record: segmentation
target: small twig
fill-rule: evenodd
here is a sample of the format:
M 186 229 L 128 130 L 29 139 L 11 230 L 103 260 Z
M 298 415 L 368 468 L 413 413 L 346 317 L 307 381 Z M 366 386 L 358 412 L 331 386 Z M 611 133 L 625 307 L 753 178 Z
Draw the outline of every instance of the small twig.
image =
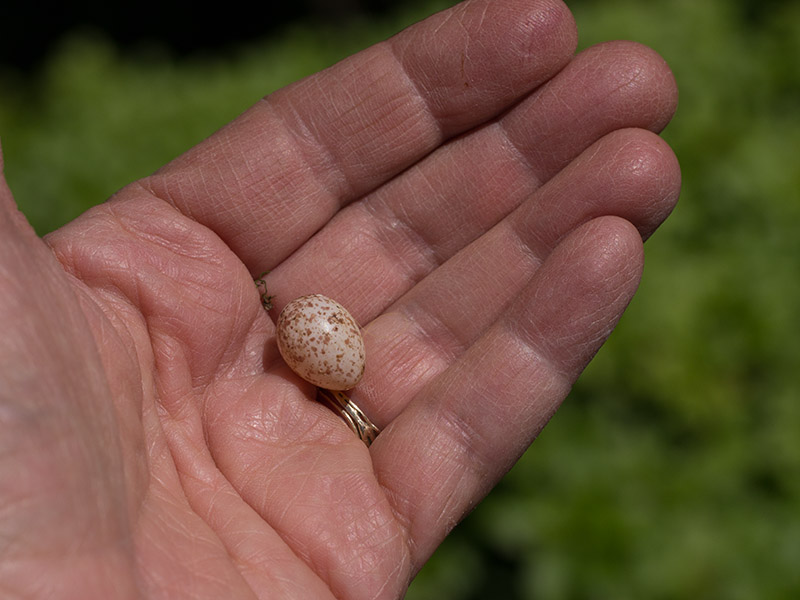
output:
M 275 296 L 268 294 L 266 282 L 263 277 L 270 271 L 264 271 L 258 278 L 254 280 L 254 282 L 260 293 L 261 302 L 264 309 L 268 311 L 273 308 L 273 300 Z

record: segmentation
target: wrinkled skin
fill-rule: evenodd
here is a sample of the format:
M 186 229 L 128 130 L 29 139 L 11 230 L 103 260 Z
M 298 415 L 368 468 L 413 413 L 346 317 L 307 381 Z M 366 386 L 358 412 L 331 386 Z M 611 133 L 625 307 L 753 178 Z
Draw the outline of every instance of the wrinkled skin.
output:
M 642 241 L 660 225 L 677 200 L 680 170 L 670 148 L 656 135 L 671 118 L 678 97 L 669 69 L 655 53 L 634 43 L 610 42 L 574 56 L 577 30 L 567 8 L 556 0 L 469 0 L 312 77 L 272 94 L 202 144 L 41 241 L 20 215 L 4 182 L 0 191 L 0 354 L 0 591 L 11 598 L 335 598 L 352 600 L 401 598 L 411 579 L 451 529 L 489 491 L 534 439 L 613 328 L 637 287 L 642 267 Z M 384 431 L 369 449 L 279 360 L 273 335 L 279 308 L 296 296 L 319 292 L 339 300 L 364 327 L 368 371 L 351 396 Z M 276 308 L 264 311 L 252 278 L 264 271 Z

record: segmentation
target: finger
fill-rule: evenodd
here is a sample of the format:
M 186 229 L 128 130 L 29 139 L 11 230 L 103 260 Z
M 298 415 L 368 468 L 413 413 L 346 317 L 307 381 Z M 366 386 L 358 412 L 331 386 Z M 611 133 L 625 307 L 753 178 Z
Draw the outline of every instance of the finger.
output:
M 570 58 L 577 40 L 571 14 L 560 0 L 468 0 L 316 75 L 274 93 L 217 134 L 143 182 L 150 192 L 175 204 L 183 212 L 215 231 L 253 271 L 268 269 L 279 263 L 332 217 L 341 206 L 371 190 L 435 149 L 444 140 L 491 118 L 557 72 Z
M 531 119 L 522 111 L 513 112 L 505 125 L 508 130 L 516 132 L 514 143 L 531 164 L 537 165 L 537 174 L 541 180 L 548 180 L 576 155 L 575 148 L 585 149 L 591 142 L 616 129 L 637 127 L 658 133 L 670 122 L 677 107 L 678 92 L 674 76 L 664 59 L 650 48 L 631 41 L 618 41 L 597 45 L 583 52 L 570 64 L 568 88 L 555 93 L 544 87 L 533 94 L 529 102 L 537 107 L 537 112 L 545 114 L 557 114 L 559 110 L 563 111 L 560 119 Z M 570 98 L 565 91 L 570 89 L 581 98 Z
M 506 215 L 597 139 L 619 127 L 639 127 L 659 132 L 674 112 L 676 96 L 674 80 L 665 62 L 651 50 L 636 43 L 619 42 L 600 45 L 583 52 L 549 82 L 498 121 L 450 143 L 379 190 L 346 208 L 323 230 L 271 273 L 267 283 L 276 296 L 276 309 L 293 298 L 310 293 L 323 292 L 339 300 L 363 322 L 367 322 L 427 274 Z
M 642 265 L 641 240 L 637 230 L 620 218 L 604 217 L 579 228 L 559 245 L 523 292 L 495 324 L 458 361 L 421 391 L 407 409 L 381 434 L 371 448 L 376 474 L 410 539 L 412 565 L 418 568 L 457 522 L 485 495 L 532 441 L 562 401 L 575 379 L 609 334 L 637 287 Z
M 642 130 L 621 130 L 608 135 L 587 150 L 506 219 L 418 284 L 383 314 L 368 324 L 364 331 L 369 363 L 364 378 L 352 394 L 357 403 L 380 427 L 390 423 L 431 380 L 446 369 L 502 315 L 506 308 L 528 283 L 544 260 L 563 237 L 582 224 L 604 215 L 614 215 L 629 220 L 643 236 L 654 230 L 672 210 L 680 191 L 680 174 L 677 160 L 667 144 L 656 135 Z

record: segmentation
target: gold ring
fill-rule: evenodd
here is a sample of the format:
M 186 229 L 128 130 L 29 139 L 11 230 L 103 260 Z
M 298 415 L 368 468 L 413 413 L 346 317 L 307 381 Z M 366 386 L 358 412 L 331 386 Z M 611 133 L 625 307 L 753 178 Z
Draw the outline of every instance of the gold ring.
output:
M 368 447 L 370 446 L 380 432 L 379 428 L 373 424 L 358 406 L 343 392 L 318 387 L 318 398 L 322 400 L 326 405 L 343 418 L 345 422 Z

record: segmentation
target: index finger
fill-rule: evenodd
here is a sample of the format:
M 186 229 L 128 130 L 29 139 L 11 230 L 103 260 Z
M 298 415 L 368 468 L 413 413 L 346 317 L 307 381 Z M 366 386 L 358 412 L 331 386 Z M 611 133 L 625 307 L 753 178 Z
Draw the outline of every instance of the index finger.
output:
M 216 134 L 141 183 L 152 194 L 170 202 L 183 212 L 216 232 L 253 272 L 273 268 L 323 226 L 343 205 L 373 189 L 431 152 L 446 139 L 476 126 L 503 111 L 560 70 L 568 62 L 576 46 L 575 24 L 567 7 L 559 0 L 468 0 L 319 73 L 273 93 Z

